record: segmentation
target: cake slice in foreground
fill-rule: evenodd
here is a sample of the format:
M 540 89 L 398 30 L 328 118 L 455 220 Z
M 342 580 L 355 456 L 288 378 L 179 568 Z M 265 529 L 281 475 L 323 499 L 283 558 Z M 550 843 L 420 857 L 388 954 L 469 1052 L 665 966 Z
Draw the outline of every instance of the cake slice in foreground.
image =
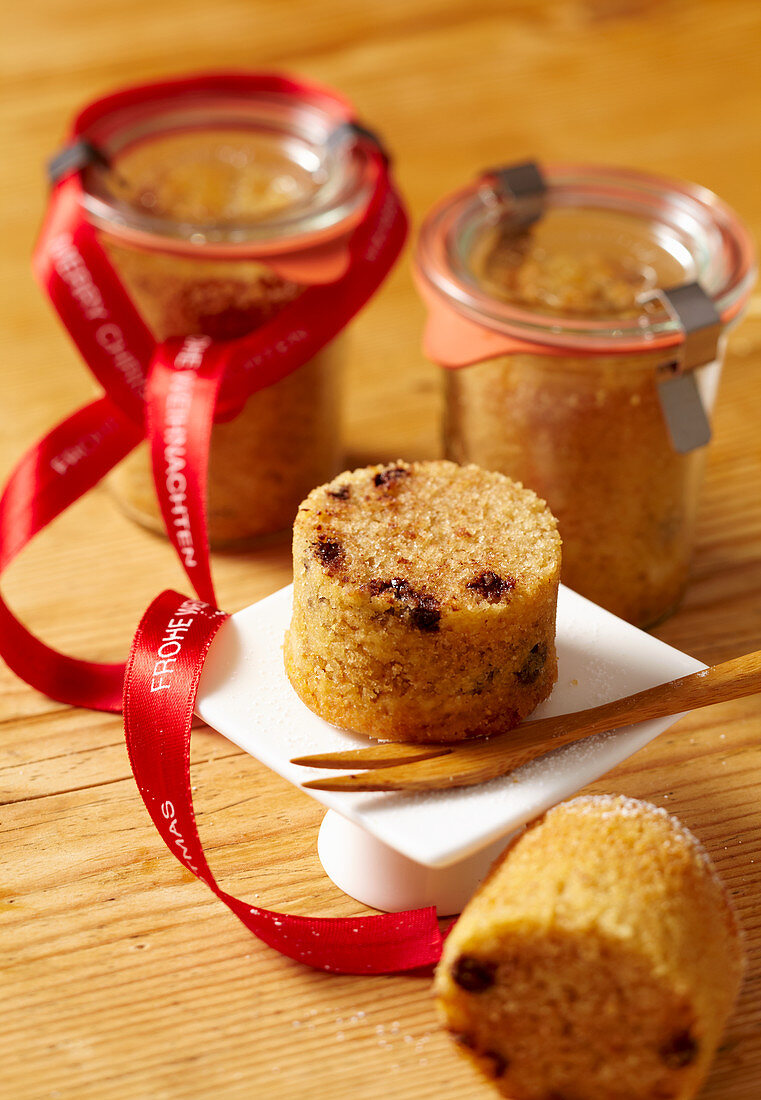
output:
M 620 797 L 584 796 L 554 808 L 510 847 L 467 906 L 446 941 L 434 984 L 440 1016 L 461 1047 L 509 1100 L 692 1100 L 704 1079 L 742 980 L 743 955 L 739 931 L 731 906 L 707 856 L 694 837 L 678 821 L 653 805 Z

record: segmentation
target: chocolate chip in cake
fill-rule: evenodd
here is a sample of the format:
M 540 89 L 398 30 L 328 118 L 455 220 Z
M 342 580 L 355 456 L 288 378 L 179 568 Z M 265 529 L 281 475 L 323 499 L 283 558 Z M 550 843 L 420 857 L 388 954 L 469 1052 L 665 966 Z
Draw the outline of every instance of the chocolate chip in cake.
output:
M 487 960 L 481 960 L 469 955 L 461 955 L 456 961 L 452 970 L 452 978 L 458 986 L 468 992 L 477 993 L 485 991 L 494 984 L 496 976 L 496 964 Z
M 417 592 L 406 579 L 397 577 L 388 582 L 388 587 L 397 599 L 415 602 L 419 597 Z
M 484 570 L 471 581 L 467 583 L 466 587 L 491 604 L 495 604 L 505 600 L 506 595 L 516 587 L 516 579 L 509 575 L 502 577 L 490 570 Z
M 320 536 L 313 546 L 314 555 L 328 574 L 334 574 L 340 570 L 345 562 L 346 552 L 340 541 L 332 537 Z
M 376 596 L 392 590 L 396 596 L 401 590 L 401 586 L 408 585 L 406 581 L 398 578 L 391 580 L 383 580 L 376 578 L 372 578 L 365 586 L 371 596 Z
M 434 632 L 438 630 L 441 616 L 439 600 L 434 596 L 418 592 L 406 579 L 397 577 L 389 580 L 371 579 L 365 586 L 370 595 L 375 596 L 389 592 L 404 605 L 404 614 L 411 626 L 424 632 Z
M 493 1077 L 498 1078 L 504 1076 L 509 1064 L 505 1058 L 497 1052 L 489 1050 L 484 1052 L 483 1058 L 489 1059 L 490 1064 L 485 1068 L 490 1072 Z
M 451 1033 L 454 1041 L 464 1048 L 474 1052 L 481 1061 L 484 1072 L 488 1073 L 495 1078 L 503 1077 L 509 1066 L 509 1061 L 504 1055 L 492 1050 L 481 1050 L 475 1036 L 465 1033 Z M 489 1060 L 487 1064 L 483 1064 L 485 1060 Z
M 471 694 L 475 695 L 479 695 L 493 683 L 497 671 L 495 668 L 491 668 L 486 672 L 485 676 L 475 683 L 471 689 Z
M 699 1051 L 699 1044 L 688 1029 L 677 1034 L 659 1050 L 659 1056 L 666 1066 L 672 1069 L 680 1069 L 693 1063 L 697 1058 Z
M 544 667 L 547 657 L 547 646 L 543 643 L 537 643 L 530 651 L 528 656 L 523 666 L 516 672 L 516 676 L 519 681 L 524 684 L 532 684 L 538 679 Z
M 377 487 L 385 487 L 404 477 L 408 476 L 410 471 L 403 466 L 395 465 L 387 467 L 375 474 L 374 479 L 374 485 Z
M 468 1049 L 476 1049 L 476 1041 L 472 1035 L 465 1033 L 452 1033 L 452 1039 L 460 1045 Z
M 441 614 L 438 603 L 435 597 L 426 596 L 421 598 L 417 606 L 410 609 L 409 620 L 412 626 L 424 632 L 434 632 L 439 630 Z
M 349 499 L 350 489 L 348 485 L 341 485 L 334 489 L 329 489 L 326 491 L 328 496 L 336 500 L 345 501 Z

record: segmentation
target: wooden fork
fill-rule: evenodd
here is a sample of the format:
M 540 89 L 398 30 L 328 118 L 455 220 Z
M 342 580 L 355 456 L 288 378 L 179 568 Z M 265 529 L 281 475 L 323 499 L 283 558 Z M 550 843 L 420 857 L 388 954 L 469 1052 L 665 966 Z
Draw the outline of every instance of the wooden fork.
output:
M 292 763 L 311 767 L 341 769 L 357 767 L 379 770 L 304 782 L 306 788 L 334 791 L 422 791 L 474 785 L 508 773 L 545 753 L 602 732 L 611 731 L 635 722 L 659 718 L 748 695 L 761 691 L 761 650 L 708 668 L 597 707 L 561 716 L 530 721 L 505 733 L 486 739 L 454 744 L 418 744 L 396 743 L 373 744 L 361 749 L 293 758 Z

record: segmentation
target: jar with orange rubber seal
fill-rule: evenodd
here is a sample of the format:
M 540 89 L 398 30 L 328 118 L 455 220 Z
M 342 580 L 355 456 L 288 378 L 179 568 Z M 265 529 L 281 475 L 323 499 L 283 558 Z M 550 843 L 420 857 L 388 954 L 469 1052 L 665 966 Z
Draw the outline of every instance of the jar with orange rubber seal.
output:
M 329 285 L 347 273 L 351 236 L 364 215 L 374 187 L 374 165 L 347 125 L 350 109 L 344 100 L 328 91 L 273 78 L 274 88 L 245 87 L 246 77 L 190 81 L 192 88 L 161 85 L 152 99 L 135 104 L 121 96 L 84 131 L 99 152 L 82 174 L 84 211 L 126 291 L 158 342 L 194 334 L 225 342 L 260 329 L 313 286 Z M 255 540 L 290 527 L 299 503 L 313 486 L 330 479 L 341 467 L 341 340 L 340 335 L 288 376 L 253 393 L 235 415 L 214 424 L 210 447 L 207 516 L 210 544 L 216 546 Z M 142 444 L 110 477 L 110 487 L 122 507 L 133 518 L 154 530 L 163 530 L 146 444 Z
M 539 492 L 557 516 L 563 543 L 563 581 L 587 597 L 638 626 L 652 626 L 679 605 L 687 579 L 701 475 L 727 329 L 739 319 L 754 279 L 754 255 L 749 235 L 736 215 L 712 193 L 700 187 L 621 169 L 526 164 L 492 171 L 442 201 L 423 222 L 417 246 L 414 274 L 428 310 L 424 350 L 444 370 L 446 456 L 501 471 Z

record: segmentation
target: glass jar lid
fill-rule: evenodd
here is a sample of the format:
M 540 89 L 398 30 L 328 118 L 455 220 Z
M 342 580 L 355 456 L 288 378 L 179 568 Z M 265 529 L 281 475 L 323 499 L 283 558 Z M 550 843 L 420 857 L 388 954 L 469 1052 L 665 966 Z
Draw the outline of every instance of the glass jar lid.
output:
M 82 135 L 104 155 L 104 163 L 92 163 L 83 174 L 83 205 L 90 220 L 100 227 L 149 248 L 194 249 L 205 246 L 237 253 L 255 250 L 258 254 L 321 243 L 353 228 L 367 206 L 375 180 L 375 170 L 366 149 L 351 137 L 342 105 L 323 98 L 256 90 L 250 93 L 204 90 L 191 93 L 178 91 L 139 104 L 119 107 L 96 120 Z
M 755 274 L 751 239 L 736 215 L 710 191 L 697 186 L 623 169 L 564 165 L 542 166 L 540 190 L 521 196 L 503 188 L 498 169 L 441 201 L 424 221 L 419 237 L 415 268 L 425 286 L 463 316 L 505 336 L 537 344 L 594 351 L 617 350 L 674 342 L 682 336 L 679 323 L 658 297 L 656 292 L 696 281 L 712 299 L 725 324 L 738 313 L 750 290 Z

